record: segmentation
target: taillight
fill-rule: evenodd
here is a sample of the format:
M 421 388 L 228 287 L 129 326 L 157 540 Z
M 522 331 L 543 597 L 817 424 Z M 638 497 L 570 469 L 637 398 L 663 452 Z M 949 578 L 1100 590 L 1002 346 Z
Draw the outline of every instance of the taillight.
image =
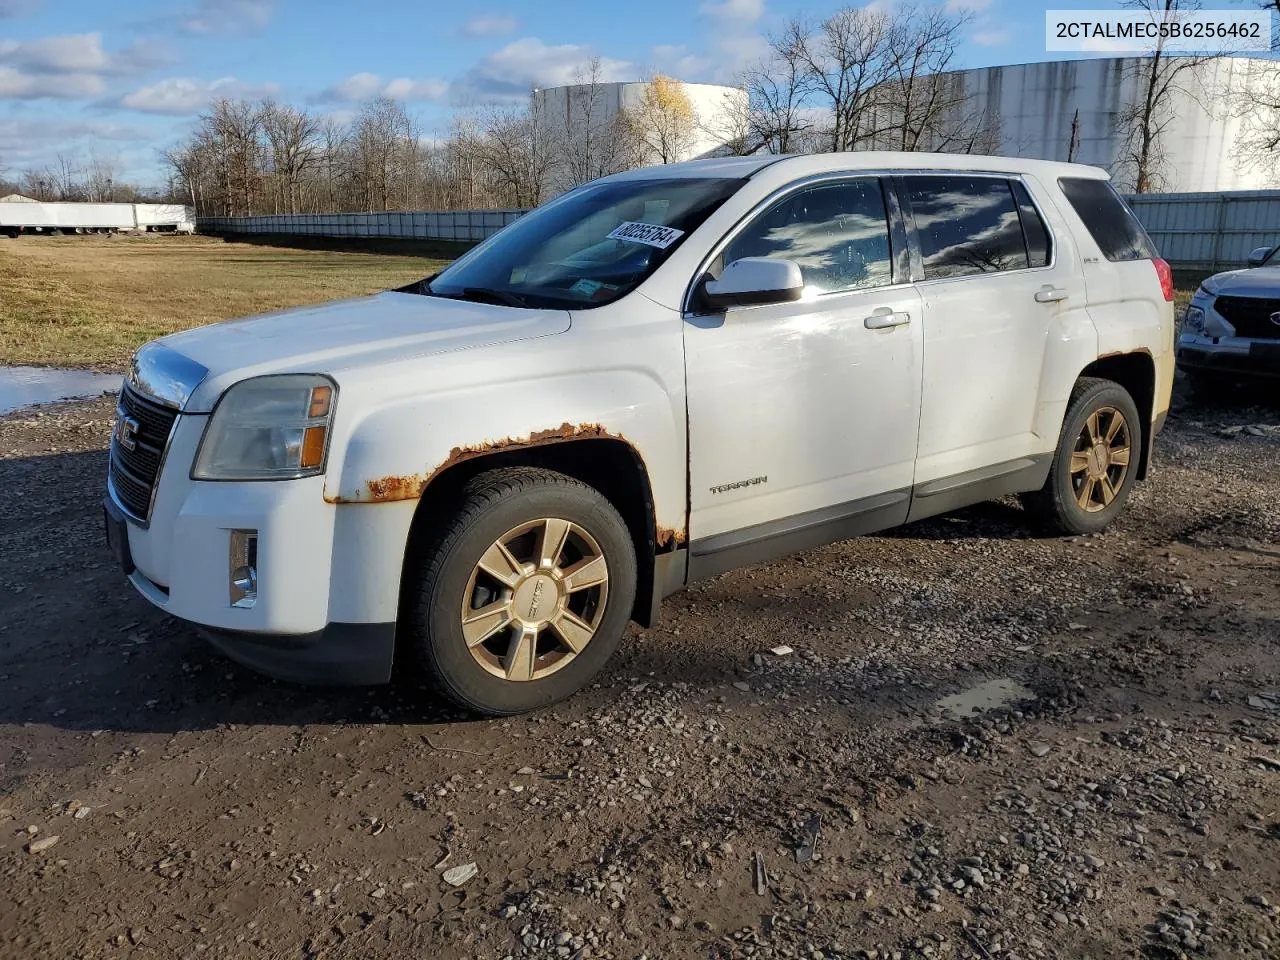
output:
M 1169 263 L 1159 257 L 1152 259 L 1159 278 L 1163 295 L 1166 302 L 1174 302 L 1175 296 L 1173 273 Z

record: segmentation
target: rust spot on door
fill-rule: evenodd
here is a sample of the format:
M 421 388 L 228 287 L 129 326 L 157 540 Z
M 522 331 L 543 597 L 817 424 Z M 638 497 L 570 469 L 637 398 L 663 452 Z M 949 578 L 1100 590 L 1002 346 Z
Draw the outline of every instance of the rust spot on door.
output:
M 686 532 L 682 529 L 674 529 L 657 525 L 656 530 L 656 542 L 659 552 L 664 552 L 676 549 L 686 543 Z

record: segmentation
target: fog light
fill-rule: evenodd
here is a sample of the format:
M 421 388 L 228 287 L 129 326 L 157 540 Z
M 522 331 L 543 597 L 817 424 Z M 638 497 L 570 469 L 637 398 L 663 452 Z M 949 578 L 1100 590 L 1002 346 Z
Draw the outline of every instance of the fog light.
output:
M 232 530 L 230 539 L 229 566 L 230 606 L 238 608 L 252 608 L 256 604 L 258 583 L 257 574 L 257 544 L 258 538 L 256 530 Z

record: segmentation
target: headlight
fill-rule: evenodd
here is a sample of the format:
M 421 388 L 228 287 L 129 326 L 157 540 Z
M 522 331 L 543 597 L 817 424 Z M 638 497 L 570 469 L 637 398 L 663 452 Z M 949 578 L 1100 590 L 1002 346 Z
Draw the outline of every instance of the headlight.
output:
M 1183 321 L 1183 327 L 1185 332 L 1198 335 L 1204 333 L 1205 314 L 1202 308 L 1195 306 L 1188 306 L 1184 314 Z
M 329 430 L 336 398 L 336 385 L 324 375 L 288 375 L 262 376 L 235 384 L 224 393 L 209 419 L 192 472 L 193 480 L 265 480 L 294 479 L 323 473 L 328 450 Z

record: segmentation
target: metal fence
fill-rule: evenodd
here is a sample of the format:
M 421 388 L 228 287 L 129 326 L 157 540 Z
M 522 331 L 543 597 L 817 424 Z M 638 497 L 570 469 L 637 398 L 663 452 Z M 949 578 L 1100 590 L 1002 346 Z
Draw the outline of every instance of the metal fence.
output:
M 1246 265 L 1249 253 L 1257 247 L 1272 246 L 1280 241 L 1280 190 L 1233 192 L 1129 195 L 1126 199 L 1164 257 L 1176 268 L 1213 271 Z
M 304 214 L 229 218 L 223 217 L 202 217 L 197 219 L 197 229 L 203 233 L 236 234 L 270 234 L 349 238 L 381 238 L 426 239 L 473 242 L 485 239 L 518 219 L 526 210 L 475 210 L 471 211 L 437 212 L 414 211 L 340 214 Z
M 1132 195 L 1127 200 L 1161 252 L 1175 268 L 1215 270 L 1245 265 L 1253 248 L 1280 243 L 1280 190 L 1264 191 Z M 524 210 L 480 210 L 447 212 L 396 212 L 348 214 L 308 214 L 233 218 L 205 217 L 197 219 L 197 229 L 207 233 L 269 234 L 332 237 L 428 239 L 475 242 L 484 239 L 523 216 Z

